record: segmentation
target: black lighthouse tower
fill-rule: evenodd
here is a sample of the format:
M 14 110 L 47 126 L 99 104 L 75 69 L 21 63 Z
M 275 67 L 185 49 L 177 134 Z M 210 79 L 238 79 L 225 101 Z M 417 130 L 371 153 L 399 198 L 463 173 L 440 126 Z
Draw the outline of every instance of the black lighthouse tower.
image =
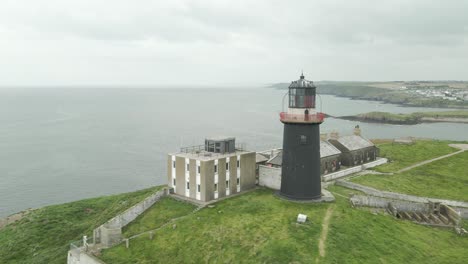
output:
M 288 111 L 280 113 L 280 119 L 284 126 L 282 164 L 282 173 L 280 195 L 290 199 L 299 200 L 310 200 L 319 199 L 321 195 L 320 156 L 320 136 L 319 127 L 324 119 L 324 114 L 316 111 L 316 87 L 312 81 L 305 80 L 303 73 L 298 80 L 292 82 L 289 87 L 288 98 Z

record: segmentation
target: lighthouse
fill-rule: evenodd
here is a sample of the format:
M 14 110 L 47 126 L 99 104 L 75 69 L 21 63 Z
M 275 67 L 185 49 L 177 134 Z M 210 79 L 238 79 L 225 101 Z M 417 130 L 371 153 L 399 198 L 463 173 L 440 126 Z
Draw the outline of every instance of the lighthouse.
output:
M 312 81 L 307 81 L 302 73 L 300 79 L 296 81 L 291 82 L 287 96 L 288 100 L 288 107 L 287 112 L 280 112 L 280 120 L 284 125 L 283 144 L 282 167 L 281 186 L 279 194 L 287 198 L 295 200 L 311 200 L 320 199 L 321 195 L 320 154 L 320 133 L 319 126 L 324 120 L 324 114 L 316 111 L 316 87 Z

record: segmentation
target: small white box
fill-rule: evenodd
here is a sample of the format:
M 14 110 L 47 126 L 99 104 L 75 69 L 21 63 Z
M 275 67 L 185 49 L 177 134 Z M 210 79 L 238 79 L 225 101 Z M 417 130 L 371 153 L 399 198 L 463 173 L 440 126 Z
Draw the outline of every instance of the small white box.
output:
M 307 215 L 302 214 L 298 214 L 297 221 L 299 223 L 305 223 L 307 219 Z

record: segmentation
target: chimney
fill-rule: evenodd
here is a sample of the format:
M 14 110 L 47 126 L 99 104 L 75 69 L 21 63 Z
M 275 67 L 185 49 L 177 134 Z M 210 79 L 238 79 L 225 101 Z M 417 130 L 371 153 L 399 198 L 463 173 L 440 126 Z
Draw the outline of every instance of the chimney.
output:
M 330 137 L 329 138 L 333 140 L 338 140 L 339 136 L 339 133 L 336 131 L 334 131 L 330 133 Z
M 322 141 L 326 141 L 328 137 L 328 134 L 326 133 L 321 133 L 320 136 L 320 138 Z
M 353 132 L 355 134 L 353 135 L 361 136 L 361 130 L 359 126 L 360 125 L 356 125 Z

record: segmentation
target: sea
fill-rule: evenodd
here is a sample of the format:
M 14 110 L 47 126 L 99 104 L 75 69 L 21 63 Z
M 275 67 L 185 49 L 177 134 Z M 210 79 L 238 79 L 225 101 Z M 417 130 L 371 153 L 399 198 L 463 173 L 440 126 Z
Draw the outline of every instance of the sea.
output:
M 183 146 L 203 145 L 205 137 L 220 136 L 233 136 L 249 150 L 258 151 L 281 147 L 283 128 L 278 115 L 284 108 L 283 104 L 286 91 L 260 87 L 240 88 L 173 88 L 169 89 L 145 88 L 6 88 L 0 89 L 0 218 L 22 210 L 73 201 L 86 198 L 132 191 L 166 183 L 166 162 L 168 153 L 177 152 Z M 351 134 L 355 125 L 360 125 L 363 135 L 368 138 L 395 138 L 412 136 L 439 139 L 468 140 L 468 124 L 440 123 L 431 123 L 415 125 L 400 125 L 370 124 L 329 118 L 320 126 L 323 133 L 336 131 L 342 134 Z M 316 108 L 332 116 L 352 115 L 372 111 L 383 111 L 395 113 L 407 113 L 419 111 L 438 111 L 442 109 L 430 108 L 408 107 L 372 101 L 355 100 L 327 95 L 319 95 Z

